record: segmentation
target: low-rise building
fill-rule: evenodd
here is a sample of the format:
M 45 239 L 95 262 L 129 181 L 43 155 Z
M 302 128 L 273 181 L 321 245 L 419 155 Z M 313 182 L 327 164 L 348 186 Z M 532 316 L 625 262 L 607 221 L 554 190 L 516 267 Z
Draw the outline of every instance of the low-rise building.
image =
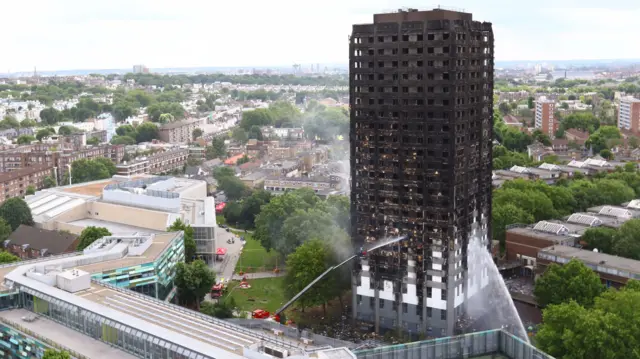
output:
M 266 173 L 262 171 L 256 171 L 245 176 L 240 179 L 244 184 L 250 188 L 261 187 L 267 177 Z
M 187 162 L 189 154 L 189 150 L 187 149 L 178 148 L 169 150 L 156 152 L 148 156 L 142 157 L 116 165 L 117 174 L 123 176 L 133 176 L 143 174 L 157 174 L 168 173 L 177 170 L 182 170 Z
M 190 146 L 188 149 L 189 153 L 188 157 L 199 161 L 204 161 L 206 158 L 206 147 L 202 147 Z
M 74 252 L 79 244 L 79 238 L 73 233 L 49 230 L 24 225 L 20 225 L 14 232 L 9 235 L 8 239 L 4 241 L 3 247 L 9 252 L 23 260 L 34 259 L 48 256 Z
M 537 257 L 537 269 L 536 273 L 539 275 L 543 274 L 546 269 L 550 264 L 554 263 L 562 265 L 573 259 L 579 260 L 598 274 L 604 284 L 608 287 L 613 287 L 617 288 L 625 285 L 629 279 L 640 280 L 640 261 L 597 252 L 574 247 L 559 245 L 555 245 L 540 250 Z
M 160 140 L 169 143 L 186 143 L 191 141 L 193 137 L 193 131 L 196 129 L 201 127 L 204 123 L 205 119 L 192 118 L 186 120 L 173 122 L 160 126 L 158 133 Z
M 25 197 L 28 186 L 32 186 L 36 190 L 44 188 L 44 179 L 48 176 L 52 176 L 53 167 L 49 165 L 35 165 L 10 172 L 0 173 L 0 202 L 13 197 Z
M 289 190 L 293 190 L 301 188 L 311 188 L 317 193 L 327 190 L 340 190 L 338 181 L 333 181 L 328 177 L 294 177 L 274 176 L 270 176 L 264 180 L 264 189 L 275 194 L 279 194 Z
M 261 130 L 262 135 L 266 138 L 273 139 L 281 139 L 298 140 L 304 138 L 304 130 L 301 128 L 278 128 L 271 126 L 266 127 L 262 127 Z

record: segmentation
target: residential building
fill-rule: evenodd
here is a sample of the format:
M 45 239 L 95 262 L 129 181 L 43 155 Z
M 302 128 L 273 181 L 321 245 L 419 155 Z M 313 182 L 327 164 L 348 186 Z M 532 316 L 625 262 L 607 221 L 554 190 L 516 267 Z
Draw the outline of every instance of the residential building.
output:
M 423 11 L 410 9 L 375 15 L 371 24 L 354 25 L 350 39 L 351 181 L 352 238 L 357 249 L 392 236 L 406 236 L 399 246 L 369 253 L 355 264 L 353 283 L 353 316 L 359 320 L 372 322 L 377 332 L 382 328 L 400 328 L 413 333 L 429 333 L 433 336 L 452 335 L 458 319 L 465 314 L 468 302 L 488 284 L 487 270 L 466 259 L 468 243 L 477 237 L 482 246 L 491 247 L 486 233 L 491 233 L 491 186 L 493 106 L 493 35 L 491 23 L 473 21 L 472 14 L 442 9 Z
M 156 152 L 148 156 L 137 158 L 133 161 L 129 161 L 116 165 L 117 173 L 118 175 L 127 176 L 133 176 L 143 174 L 159 174 L 168 173 L 177 170 L 182 170 L 187 162 L 189 154 L 189 150 L 187 149 L 178 148 Z
M 340 181 L 335 179 L 333 180 L 328 177 L 296 177 L 274 176 L 269 176 L 264 181 L 264 189 L 275 194 L 281 194 L 287 191 L 302 188 L 311 188 L 317 193 L 328 191 L 334 192 L 341 189 L 340 186 Z
M 540 250 L 537 257 L 537 274 L 541 275 L 551 263 L 563 265 L 573 259 L 577 259 L 597 273 L 600 277 L 602 282 L 608 287 L 618 288 L 625 285 L 629 279 L 640 280 L 640 261 L 597 252 L 569 246 L 557 245 Z
M 24 260 L 35 259 L 48 256 L 74 252 L 79 242 L 79 236 L 66 232 L 47 230 L 30 226 L 20 225 L 14 232 L 9 235 L 8 239 L 4 241 L 4 246 L 5 250 Z
M 194 130 L 201 127 L 206 119 L 191 118 L 193 119 L 190 119 L 168 123 L 160 126 L 158 133 L 161 141 L 169 143 L 187 143 L 192 141 Z
M 240 178 L 240 179 L 244 184 L 250 188 L 252 188 L 261 187 L 267 177 L 266 173 L 262 171 L 256 171 L 245 176 Z
M 618 127 L 621 129 L 628 130 L 637 135 L 640 134 L 640 100 L 630 96 L 620 98 L 620 104 L 618 114 Z
M 10 172 L 0 173 L 0 203 L 12 197 L 24 197 L 26 194 L 27 188 L 31 186 L 36 190 L 44 188 L 44 179 L 48 176 L 53 176 L 53 167 L 49 165 L 36 165 L 16 170 Z
M 21 146 L 17 148 L 3 151 L 0 151 L 0 172 L 8 172 L 36 165 L 45 165 L 58 168 L 58 175 L 61 180 L 64 170 L 75 161 L 81 159 L 92 159 L 100 157 L 108 158 L 118 165 L 124 156 L 124 145 L 107 145 L 93 146 L 78 150 L 74 150 L 65 148 L 65 144 L 59 144 L 52 146 L 39 144 L 35 145 Z M 58 147 L 62 147 L 61 151 Z
M 189 154 L 189 158 L 196 159 L 194 160 L 204 161 L 206 158 L 206 147 L 199 147 L 191 146 L 188 148 Z
M 303 139 L 304 135 L 304 130 L 301 128 L 278 128 L 271 126 L 266 127 L 262 127 L 261 132 L 264 138 L 273 139 L 281 139 L 298 140 Z
M 144 65 L 140 65 L 134 65 L 133 68 L 133 73 L 136 74 L 145 74 L 149 73 L 149 69 Z
M 551 139 L 555 138 L 555 134 L 559 128 L 559 121 L 556 121 L 555 116 L 555 108 L 556 104 L 554 100 L 549 100 L 543 96 L 536 101 L 535 106 L 535 128 L 541 130 L 544 134 L 548 135 Z

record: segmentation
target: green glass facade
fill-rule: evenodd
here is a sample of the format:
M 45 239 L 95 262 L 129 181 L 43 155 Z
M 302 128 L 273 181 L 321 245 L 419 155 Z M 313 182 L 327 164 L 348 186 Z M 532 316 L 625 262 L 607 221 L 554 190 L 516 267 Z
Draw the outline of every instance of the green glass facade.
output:
M 121 268 L 91 275 L 93 279 L 121 288 L 125 288 L 160 299 L 164 299 L 171 290 L 173 286 L 173 279 L 175 275 L 175 268 L 177 263 L 184 261 L 184 248 L 183 237 L 181 236 L 173 240 L 164 252 L 158 257 L 156 261 L 129 267 Z
M 46 349 L 49 349 L 46 345 L 14 329 L 1 324 L 0 325 L 0 353 L 3 358 L 31 359 L 34 358 L 42 358 Z

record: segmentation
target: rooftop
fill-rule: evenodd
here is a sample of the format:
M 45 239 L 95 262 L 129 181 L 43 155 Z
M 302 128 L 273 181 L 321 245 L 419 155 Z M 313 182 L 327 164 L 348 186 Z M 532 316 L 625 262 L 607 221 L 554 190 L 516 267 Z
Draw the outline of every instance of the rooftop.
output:
M 630 259 L 616 256 L 573 247 L 558 245 L 542 249 L 539 254 L 548 254 L 553 256 L 557 256 L 568 259 L 576 258 L 583 262 L 597 266 L 604 266 L 635 274 L 640 274 L 640 261 Z
M 43 165 L 37 165 L 23 168 L 9 172 L 0 173 L 0 183 L 9 181 L 34 173 L 46 170 L 50 170 L 54 167 Z
M 14 232 L 9 235 L 7 243 L 15 245 L 29 245 L 30 248 L 41 250 L 46 250 L 46 254 L 54 255 L 63 253 L 69 249 L 69 248 L 77 238 L 77 236 L 70 233 L 40 229 L 32 226 L 20 225 Z

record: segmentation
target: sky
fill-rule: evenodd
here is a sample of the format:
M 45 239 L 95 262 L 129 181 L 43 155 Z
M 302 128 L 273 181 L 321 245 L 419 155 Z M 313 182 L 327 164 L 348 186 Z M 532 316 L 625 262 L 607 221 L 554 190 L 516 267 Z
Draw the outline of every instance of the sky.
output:
M 325 0 L 321 1 L 257 0 L 1 0 L 0 5 L 0 32 L 3 36 L 0 54 L 0 72 L 32 71 L 35 66 L 40 71 L 83 69 L 129 69 L 135 64 L 143 64 L 150 68 L 288 66 L 295 64 L 346 64 L 348 60 L 348 38 L 353 24 L 372 22 L 374 13 L 393 11 L 401 7 L 428 9 L 438 5 L 419 0 Z M 539 0 L 532 2 L 509 0 L 458 0 L 440 2 L 441 6 L 462 9 L 473 14 L 475 20 L 492 22 L 495 39 L 495 56 L 497 61 L 528 60 L 621 59 L 640 58 L 637 21 L 640 17 L 640 0 L 622 0 L 607 2 L 600 0 Z

